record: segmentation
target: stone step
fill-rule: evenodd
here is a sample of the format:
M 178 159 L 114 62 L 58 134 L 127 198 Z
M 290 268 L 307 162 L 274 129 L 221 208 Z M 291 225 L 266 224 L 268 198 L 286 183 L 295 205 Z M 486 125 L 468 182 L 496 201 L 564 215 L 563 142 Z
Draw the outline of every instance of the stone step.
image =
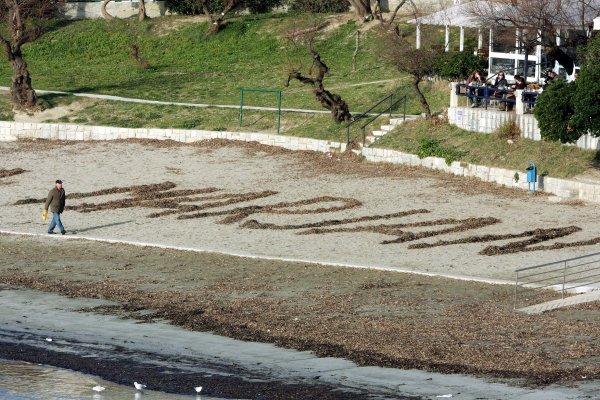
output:
M 540 314 L 544 312 L 559 308 L 596 301 L 600 301 L 600 290 L 596 290 L 591 292 L 590 292 L 565 298 L 538 304 L 518 309 L 517 311 L 529 314 Z
M 389 132 L 395 129 L 396 125 L 382 125 L 380 129 L 384 131 Z
M 405 121 L 403 118 L 391 118 L 390 120 L 390 124 L 393 125 L 399 125 L 405 122 L 406 121 L 410 121 L 416 119 L 413 117 L 407 117 Z
M 372 136 L 380 137 L 383 136 L 388 133 L 387 131 L 377 130 L 371 133 Z
M 370 136 L 366 136 L 365 141 L 366 144 L 371 144 L 375 142 L 375 141 L 379 138 L 374 136 L 368 135 Z

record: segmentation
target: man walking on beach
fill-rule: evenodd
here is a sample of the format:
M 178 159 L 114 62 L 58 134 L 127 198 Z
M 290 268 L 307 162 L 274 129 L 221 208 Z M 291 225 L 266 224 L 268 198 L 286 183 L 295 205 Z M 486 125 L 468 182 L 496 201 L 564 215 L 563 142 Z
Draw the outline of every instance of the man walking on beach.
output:
M 65 191 L 62 187 L 62 180 L 56 180 L 54 188 L 50 190 L 44 208 L 44 216 L 46 216 L 49 208 L 53 215 L 52 220 L 48 229 L 48 234 L 54 234 L 54 228 L 58 227 L 60 233 L 64 235 L 66 231 L 63 226 L 60 218 L 60 214 L 64 211 L 65 205 L 65 199 L 66 195 Z

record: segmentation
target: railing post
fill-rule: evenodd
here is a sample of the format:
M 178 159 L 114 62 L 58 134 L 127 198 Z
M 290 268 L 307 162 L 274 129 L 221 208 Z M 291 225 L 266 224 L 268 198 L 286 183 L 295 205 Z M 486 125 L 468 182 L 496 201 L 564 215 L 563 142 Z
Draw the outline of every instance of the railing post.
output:
M 404 102 L 403 100 L 404 105 L 403 110 L 403 121 L 407 120 L 406 119 L 406 112 L 407 98 L 405 94 L 404 98 Z
M 278 124 L 277 133 L 280 134 L 281 120 L 281 116 L 282 98 L 282 93 L 280 90 L 278 93 Z
M 349 146 L 350 142 L 350 125 L 348 125 L 347 128 L 347 146 Z
M 365 136 L 366 129 L 364 126 L 362 129 L 362 145 L 363 147 L 365 146 L 366 134 Z
M 489 94 L 488 87 L 486 86 L 484 86 L 484 94 L 485 110 L 487 110 L 488 106 L 488 99 Z
M 393 99 L 394 95 L 392 94 L 390 97 L 389 115 L 390 119 L 392 117 L 392 113 Z
M 242 87 L 241 91 L 240 102 L 240 119 L 239 117 L 240 123 L 240 127 L 242 127 L 243 123 L 243 104 L 244 94 L 244 90 Z
M 514 292 L 514 305 L 513 310 L 516 310 L 517 302 L 517 293 L 519 277 L 519 273 L 520 272 L 516 271 L 516 278 Z
M 562 288 L 561 299 L 565 299 L 564 298 L 565 287 L 566 277 L 567 261 L 564 262 L 563 279 Z
M 458 88 L 458 84 L 457 82 L 453 82 L 451 83 L 450 100 L 450 107 L 458 107 L 458 95 L 457 93 L 459 89 Z

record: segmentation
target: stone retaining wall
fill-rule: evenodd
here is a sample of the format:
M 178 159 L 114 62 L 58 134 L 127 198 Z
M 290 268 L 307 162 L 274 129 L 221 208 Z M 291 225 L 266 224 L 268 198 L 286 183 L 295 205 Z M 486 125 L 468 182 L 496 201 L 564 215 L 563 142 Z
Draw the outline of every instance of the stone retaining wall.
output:
M 444 171 L 458 176 L 475 177 L 487 182 L 494 182 L 509 187 L 519 188 L 523 190 L 528 190 L 527 178 L 525 171 L 518 171 L 478 165 L 456 161 L 448 165 L 443 158 L 429 157 L 421 159 L 415 155 L 387 149 L 375 148 L 364 148 L 362 152 L 366 159 L 373 162 L 384 162 L 424 167 Z M 573 199 L 600 203 L 600 184 L 587 183 L 544 176 L 538 176 L 538 189 L 553 194 L 562 198 Z M 516 172 L 519 177 L 518 182 L 514 178 Z
M 280 147 L 292 150 L 304 150 L 321 152 L 338 151 L 346 151 L 346 145 L 337 142 L 264 133 L 144 128 L 127 128 L 62 124 L 28 123 L 0 121 L 0 141 L 13 141 L 21 138 L 59 140 L 81 140 L 151 139 L 162 140 L 171 140 L 188 143 L 211 139 L 218 139 L 252 141 L 266 145 Z M 433 157 L 420 158 L 415 155 L 392 150 L 375 148 L 363 148 L 362 153 L 368 161 L 411 165 L 444 171 L 458 176 L 475 177 L 488 182 L 495 182 L 502 185 L 527 190 L 526 175 L 524 171 L 516 171 L 458 162 L 447 165 L 444 159 Z M 539 177 L 539 189 L 563 198 L 569 198 L 600 203 L 600 185 L 547 177 Z M 514 181 L 515 171 L 519 176 L 518 182 Z
M 103 18 L 100 11 L 100 7 L 103 2 L 97 1 L 91 2 L 68 2 L 61 5 L 62 15 L 65 19 L 90 19 Z M 139 11 L 139 1 L 111 1 L 107 6 L 107 12 L 117 18 L 127 18 L 138 15 Z M 151 18 L 167 15 L 167 13 L 164 1 L 147 1 L 145 2 L 146 8 L 146 14 Z
M 480 108 L 458 107 L 448 108 L 448 119 L 450 123 L 469 131 L 484 133 L 492 133 L 501 126 L 509 121 L 514 120 L 521 130 L 521 137 L 538 141 L 542 140 L 540 131 L 536 118 L 531 114 L 514 114 L 510 112 L 498 111 L 491 109 L 486 110 Z M 574 144 L 579 148 L 591 150 L 600 150 L 600 138 L 588 134 L 583 136 Z
M 341 143 L 329 141 L 264 133 L 172 129 L 142 128 L 128 128 L 66 124 L 31 123 L 0 121 L 0 141 L 13 141 L 19 139 L 77 140 L 81 141 L 94 140 L 141 139 L 171 140 L 188 143 L 212 139 L 220 139 L 258 142 L 265 145 L 280 147 L 292 150 L 305 150 L 321 152 L 338 151 L 345 151 L 346 145 Z

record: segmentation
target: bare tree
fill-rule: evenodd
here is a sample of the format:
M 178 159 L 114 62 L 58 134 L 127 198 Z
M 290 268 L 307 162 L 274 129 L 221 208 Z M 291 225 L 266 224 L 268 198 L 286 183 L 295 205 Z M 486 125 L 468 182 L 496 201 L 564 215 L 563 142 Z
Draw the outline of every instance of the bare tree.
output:
M 34 109 L 37 105 L 37 97 L 32 85 L 30 74 L 22 53 L 22 46 L 36 40 L 44 34 L 49 28 L 49 19 L 55 17 L 57 12 L 57 6 L 55 1 L 45 0 L 1 0 L 0 5 L 0 18 L 7 27 L 8 34 L 0 33 L 0 39 L 5 47 L 7 58 L 12 67 L 11 99 L 15 107 L 21 109 Z
M 326 64 L 322 61 L 319 53 L 314 48 L 311 43 L 310 48 L 310 52 L 313 59 L 313 66 L 318 69 L 316 76 L 312 77 L 303 75 L 300 69 L 295 69 L 290 72 L 285 86 L 288 87 L 293 78 L 305 84 L 313 86 L 313 92 L 323 107 L 331 111 L 332 117 L 336 122 L 340 123 L 346 121 L 350 121 L 352 118 L 347 103 L 338 95 L 332 93 L 324 88 L 323 81 L 329 70 Z
M 322 61 L 321 56 L 314 46 L 314 42 L 318 33 L 326 24 L 321 21 L 308 21 L 309 28 L 295 26 L 286 33 L 286 37 L 292 46 L 296 54 L 293 60 L 289 62 L 286 85 L 287 88 L 290 84 L 291 80 L 295 79 L 307 85 L 312 86 L 313 92 L 316 98 L 321 104 L 325 108 L 331 111 L 332 118 L 339 123 L 352 119 L 347 103 L 338 95 L 326 90 L 323 82 L 329 70 L 328 66 Z M 303 72 L 303 57 L 300 55 L 305 47 L 307 46 L 312 59 L 311 65 L 307 73 Z M 315 67 L 317 70 L 316 74 L 311 73 Z M 305 26 L 307 21 L 303 21 Z
M 377 19 L 384 23 L 392 24 L 395 19 L 400 9 L 408 2 L 415 8 L 415 6 L 412 0 L 402 0 L 397 4 L 395 8 L 391 13 L 387 21 L 383 16 L 383 7 L 380 0 L 348 0 L 355 12 L 358 18 L 362 21 L 369 21 L 373 19 Z
M 589 31 L 589 25 L 593 18 L 599 15 L 600 5 L 597 1 L 583 0 L 530 0 L 526 1 L 508 0 L 497 0 L 493 2 L 480 1 L 471 3 L 471 13 L 478 18 L 483 26 L 494 26 L 520 30 L 522 32 L 526 30 L 530 31 L 530 38 L 522 44 L 530 47 L 537 44 L 542 45 L 546 53 L 560 63 L 570 75 L 574 71 L 574 58 L 566 52 L 563 46 L 575 44 L 566 40 L 565 34 L 569 31 Z M 556 38 L 559 33 L 563 43 L 558 44 Z M 585 35 L 579 39 L 585 39 Z
M 209 29 L 208 34 L 213 34 L 218 32 L 222 29 L 225 18 L 227 15 L 238 10 L 243 6 L 244 2 L 241 0 L 225 0 L 222 9 L 217 9 L 211 5 L 211 0 L 198 0 L 202 8 L 204 14 L 208 16 L 210 21 L 210 25 Z
M 114 18 L 106 9 L 107 6 L 110 1 L 113 1 L 111 0 L 103 0 L 102 5 L 101 3 L 100 10 L 102 15 L 104 19 L 109 20 L 115 19 Z
M 146 11 L 145 2 L 145 0 L 139 0 L 139 10 L 138 19 L 141 21 L 146 20 L 144 19 L 148 18 Z
M 141 21 L 145 20 L 145 19 L 149 17 L 147 16 L 145 4 L 145 0 L 139 0 L 139 8 L 138 19 Z M 101 5 L 101 13 L 104 18 L 108 20 L 110 20 L 114 19 L 114 15 L 113 17 L 106 9 L 108 3 L 113 0 L 103 0 L 102 4 Z
M 348 0 L 357 15 L 362 21 L 366 21 L 371 19 L 374 17 L 373 12 L 371 5 L 371 0 Z
M 420 86 L 423 81 L 434 75 L 434 65 L 439 53 L 427 48 L 415 49 L 414 44 L 407 41 L 393 29 L 384 30 L 385 44 L 384 49 L 381 55 L 399 70 L 412 76 L 412 85 L 423 108 L 427 119 L 431 119 L 431 110 L 427 100 Z

